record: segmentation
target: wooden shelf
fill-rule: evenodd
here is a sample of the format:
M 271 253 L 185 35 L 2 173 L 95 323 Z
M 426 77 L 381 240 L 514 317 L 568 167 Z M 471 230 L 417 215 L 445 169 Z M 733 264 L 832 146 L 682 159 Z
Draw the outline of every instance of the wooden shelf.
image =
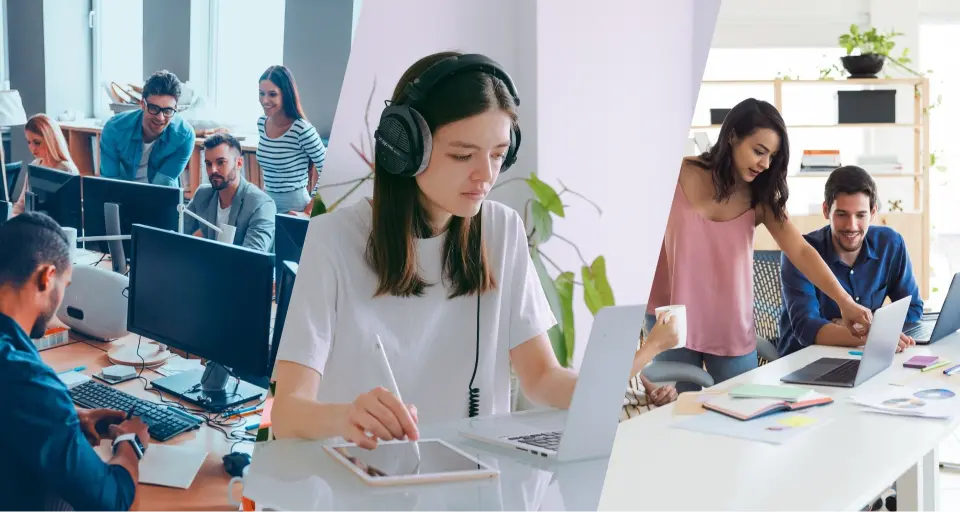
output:
M 923 81 L 922 77 L 912 78 L 888 78 L 866 79 L 804 79 L 792 80 L 780 79 L 758 80 L 704 80 L 701 84 L 720 85 L 763 85 L 786 84 L 809 85 L 856 86 L 863 86 L 876 85 L 880 86 L 891 85 L 921 85 Z
M 922 124 L 904 123 L 838 123 L 834 124 L 819 124 L 799 125 L 787 124 L 787 129 L 815 129 L 846 128 L 877 129 L 888 128 L 911 128 L 919 130 L 923 128 Z M 691 126 L 691 130 L 719 129 L 722 125 L 697 125 Z
M 924 175 L 921 173 L 871 173 L 871 177 L 875 179 L 900 178 L 902 179 L 907 178 L 918 178 Z M 788 174 L 788 178 L 826 178 L 830 176 L 831 172 L 802 172 L 804 173 L 792 174 Z

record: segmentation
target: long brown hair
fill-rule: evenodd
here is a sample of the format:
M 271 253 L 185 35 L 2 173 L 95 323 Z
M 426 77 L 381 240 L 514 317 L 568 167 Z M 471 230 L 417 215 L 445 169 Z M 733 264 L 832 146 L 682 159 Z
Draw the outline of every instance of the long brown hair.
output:
M 45 166 L 56 167 L 65 161 L 72 162 L 63 133 L 58 123 L 43 113 L 32 116 L 25 125 L 25 130 L 35 134 L 41 137 L 44 143 L 49 161 L 44 162 Z
M 716 143 L 709 150 L 700 155 L 699 160 L 689 160 L 699 167 L 711 171 L 715 192 L 714 199 L 719 202 L 726 201 L 732 195 L 736 181 L 736 171 L 734 167 L 733 152 L 730 142 L 735 139 L 742 139 L 752 134 L 758 129 L 765 128 L 775 131 L 780 139 L 780 149 L 774 156 L 768 169 L 760 174 L 750 185 L 751 195 L 751 208 L 762 203 L 767 207 L 778 221 L 783 222 L 786 217 L 786 205 L 789 194 L 787 183 L 787 167 L 789 160 L 789 144 L 785 123 L 777 109 L 770 103 L 749 97 L 733 107 L 724 119 Z
M 417 239 L 434 235 L 429 224 L 428 214 L 420 202 L 420 191 L 415 178 L 392 175 L 377 165 L 374 172 L 373 223 L 366 254 L 367 261 L 378 276 L 377 296 L 389 294 L 402 297 L 421 296 L 429 284 L 418 273 Z M 483 72 L 472 71 L 455 74 L 440 80 L 415 107 L 424 119 L 432 133 L 444 125 L 477 115 L 492 109 L 502 109 L 517 123 L 516 107 L 507 87 L 499 80 Z M 486 246 L 481 237 L 480 213 L 474 218 L 452 217 L 446 231 L 443 249 L 443 275 L 451 287 L 449 298 L 486 292 L 497 287 L 490 266 Z M 448 57 L 462 55 L 456 52 L 441 52 L 420 59 L 403 74 L 392 95 L 392 103 L 405 102 L 404 88 L 430 66 Z
M 260 81 L 268 80 L 274 84 L 280 89 L 282 97 L 282 106 L 285 115 L 292 120 L 302 119 L 306 120 L 306 115 L 301 105 L 298 89 L 292 72 L 286 67 L 282 65 L 273 65 L 266 69 L 260 78 Z

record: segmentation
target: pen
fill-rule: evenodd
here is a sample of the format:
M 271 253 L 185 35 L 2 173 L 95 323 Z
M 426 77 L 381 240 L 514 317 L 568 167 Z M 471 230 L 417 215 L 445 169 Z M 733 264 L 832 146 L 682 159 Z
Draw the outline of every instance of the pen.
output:
M 924 368 L 921 369 L 921 372 L 925 372 L 938 368 L 942 367 L 950 363 L 950 361 L 945 359 Z
M 402 399 L 383 346 L 379 335 L 376 335 L 376 342 L 375 349 L 380 355 L 378 359 L 381 365 L 381 369 L 387 378 L 390 391 L 402 402 Z M 416 456 L 419 466 L 421 459 L 418 443 L 413 440 L 412 446 Z
M 125 420 L 130 420 L 136 408 L 136 405 L 133 405 L 127 413 Z
M 78 366 L 78 367 L 68 370 L 63 371 L 58 373 L 58 375 L 60 375 L 71 372 L 81 372 L 85 370 L 87 368 L 84 366 Z
M 954 366 L 943 371 L 944 374 L 949 376 L 960 371 L 960 364 Z
M 241 416 L 245 413 L 257 410 L 257 406 L 251 406 L 243 408 L 227 413 L 223 418 L 228 418 L 234 416 Z
M 254 424 L 252 424 L 244 427 L 245 430 L 248 431 L 255 430 L 259 428 L 260 424 L 258 423 Z
M 858 356 L 862 356 L 863 354 L 863 352 L 858 350 L 852 350 L 848 352 L 851 355 Z

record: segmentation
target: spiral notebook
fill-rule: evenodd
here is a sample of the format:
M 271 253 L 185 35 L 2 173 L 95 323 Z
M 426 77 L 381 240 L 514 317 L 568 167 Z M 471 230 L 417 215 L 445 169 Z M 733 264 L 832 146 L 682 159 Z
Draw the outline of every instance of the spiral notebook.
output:
M 746 421 L 775 413 L 793 411 L 829 404 L 833 402 L 832 397 L 811 391 L 794 402 L 776 399 L 756 398 L 738 398 L 727 395 L 721 395 L 702 404 L 703 408 L 711 410 L 742 421 Z

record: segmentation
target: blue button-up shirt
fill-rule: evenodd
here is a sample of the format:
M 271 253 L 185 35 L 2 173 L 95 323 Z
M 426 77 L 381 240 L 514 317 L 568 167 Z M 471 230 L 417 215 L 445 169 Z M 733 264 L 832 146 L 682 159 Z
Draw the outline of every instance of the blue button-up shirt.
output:
M 32 341 L 19 325 L 9 317 L 0 312 L 0 408 L 5 418 L 0 444 L 4 458 L 0 468 L 0 480 L 3 490 L 0 494 L 0 510 L 32 510 L 49 509 L 65 502 L 76 510 L 128 510 L 134 501 L 136 487 L 131 475 L 121 466 L 104 463 L 86 439 L 79 425 L 79 419 L 66 387 L 51 368 L 43 363 Z
M 922 315 L 923 303 L 912 272 L 911 262 L 902 236 L 894 230 L 886 226 L 871 226 L 867 231 L 863 247 L 852 267 L 841 261 L 833 245 L 831 229 L 829 225 L 803 236 L 817 250 L 845 290 L 860 304 L 874 312 L 882 306 L 886 298 L 896 301 L 907 296 L 912 297 L 906 320 L 906 324 L 918 322 Z M 838 304 L 816 287 L 783 254 L 781 264 L 782 294 L 785 308 L 780 320 L 780 336 L 777 349 L 782 356 L 814 344 L 817 333 L 826 324 L 842 316 Z

